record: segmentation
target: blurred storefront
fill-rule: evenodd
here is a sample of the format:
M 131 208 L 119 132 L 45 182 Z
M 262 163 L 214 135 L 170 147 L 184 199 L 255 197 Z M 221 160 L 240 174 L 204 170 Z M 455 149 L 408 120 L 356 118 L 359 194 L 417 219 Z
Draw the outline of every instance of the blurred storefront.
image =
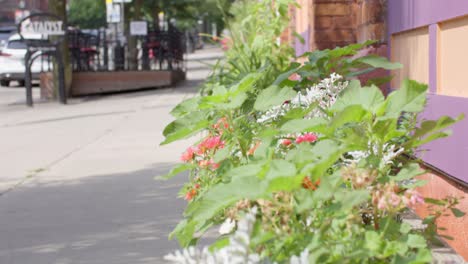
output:
M 0 27 L 4 27 L 13 26 L 20 20 L 24 17 L 33 12 L 44 11 L 48 11 L 48 0 L 0 0 Z

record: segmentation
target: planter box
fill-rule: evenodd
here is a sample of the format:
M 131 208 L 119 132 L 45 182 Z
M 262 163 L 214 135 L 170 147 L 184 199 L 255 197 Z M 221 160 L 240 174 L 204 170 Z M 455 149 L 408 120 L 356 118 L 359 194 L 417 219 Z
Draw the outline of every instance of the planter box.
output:
M 164 87 L 174 85 L 180 81 L 184 81 L 186 77 L 185 72 L 177 70 L 172 71 L 131 71 L 109 72 L 74 72 L 72 76 L 72 84 L 69 96 L 80 96 L 96 94 L 129 91 L 150 88 Z M 40 74 L 41 99 L 54 99 L 54 87 L 52 73 L 48 72 Z
M 128 91 L 149 88 L 164 87 L 173 85 L 180 81 L 185 80 L 185 73 L 181 71 L 124 71 L 120 72 L 89 72 L 73 73 L 72 81 L 71 94 L 73 96 L 78 96 L 94 94 Z
M 445 227 L 446 231 L 439 231 L 439 234 L 453 237 L 453 240 L 441 238 L 468 262 L 468 206 L 467 188 L 457 183 L 446 177 L 429 171 L 429 172 L 419 177 L 419 179 L 428 181 L 426 185 L 417 189 L 424 197 L 439 199 L 442 199 L 450 195 L 460 198 L 465 196 L 465 199 L 461 199 L 457 208 L 466 213 L 465 217 L 459 218 L 454 217 L 451 212 L 447 212 L 447 216 L 443 216 L 437 223 L 439 227 Z M 429 209 L 427 205 L 421 205 L 416 208 L 416 213 L 422 218 L 427 217 Z

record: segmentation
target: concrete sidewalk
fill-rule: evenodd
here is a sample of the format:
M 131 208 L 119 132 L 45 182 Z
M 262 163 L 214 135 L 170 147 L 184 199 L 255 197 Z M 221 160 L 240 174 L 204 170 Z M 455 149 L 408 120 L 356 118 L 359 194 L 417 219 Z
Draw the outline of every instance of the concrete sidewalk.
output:
M 40 103 L 30 110 L 22 104 L 24 90 L 0 90 L 0 97 L 8 92 L 8 99 L 0 98 L 0 170 L 0 264 L 81 263 L 159 263 L 161 256 L 177 247 L 176 242 L 167 242 L 167 236 L 180 217 L 185 202 L 176 198 L 177 190 L 184 177 L 168 182 L 153 181 L 153 177 L 165 173 L 173 164 L 177 163 L 181 152 L 189 145 L 189 141 L 179 142 L 166 146 L 158 146 L 163 139 L 162 130 L 172 119 L 169 112 L 178 102 L 195 94 L 196 88 L 208 75 L 209 69 L 205 63 L 212 63 L 223 54 L 217 49 L 208 48 L 189 56 L 189 65 L 188 81 L 174 88 L 160 89 L 98 97 L 90 97 L 71 100 L 69 105 L 63 106 L 56 103 Z

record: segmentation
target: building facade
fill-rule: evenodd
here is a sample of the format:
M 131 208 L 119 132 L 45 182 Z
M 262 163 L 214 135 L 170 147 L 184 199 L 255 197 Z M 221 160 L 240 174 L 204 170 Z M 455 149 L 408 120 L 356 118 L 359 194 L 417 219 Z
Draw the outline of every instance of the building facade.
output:
M 23 15 L 28 13 L 39 12 L 43 12 L 48 10 L 48 0 L 0 0 L 0 27 L 5 26 L 14 26 Z
M 395 77 L 389 87 L 383 87 L 384 91 L 398 88 L 403 79 L 409 78 L 428 84 L 430 89 L 427 110 L 422 114 L 422 118 L 435 119 L 445 115 L 455 117 L 463 113 L 468 114 L 468 88 L 464 76 L 465 63 L 468 59 L 468 1 L 463 0 L 296 0 L 301 8 L 290 7 L 291 23 L 282 37 L 282 41 L 288 41 L 296 49 L 296 56 L 305 52 L 317 49 L 333 48 L 371 39 L 378 43 L 363 52 L 387 56 L 393 61 L 402 63 L 405 67 L 391 73 Z M 428 146 L 429 151 L 422 152 L 420 156 L 425 162 L 430 171 L 421 178 L 428 180 L 428 184 L 419 190 L 425 197 L 442 198 L 449 196 L 465 197 L 458 207 L 463 211 L 468 212 L 468 141 L 465 137 L 468 133 L 468 120 L 466 119 L 454 125 L 452 137 L 437 140 Z M 468 216 L 461 218 L 443 217 L 439 223 L 454 240 L 445 241 L 468 261 Z M 427 207 L 419 207 L 417 213 L 422 217 L 427 214 Z M 294 31 L 305 40 L 300 41 L 294 37 Z M 388 72 L 379 72 L 378 74 L 388 74 Z

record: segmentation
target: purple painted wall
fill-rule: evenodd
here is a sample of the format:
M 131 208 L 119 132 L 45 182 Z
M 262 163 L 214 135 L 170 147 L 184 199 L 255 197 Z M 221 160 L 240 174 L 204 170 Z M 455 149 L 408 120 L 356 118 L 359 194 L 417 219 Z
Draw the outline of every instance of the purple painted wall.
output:
M 432 24 L 449 19 L 466 15 L 468 14 L 468 0 L 388 0 L 388 13 L 389 17 L 388 22 L 388 29 L 391 34 Z
M 438 95 L 430 94 L 428 100 L 428 105 L 426 110 L 421 116 L 423 119 L 434 120 L 444 116 L 456 117 L 463 113 L 467 116 L 464 120 L 456 124 L 450 129 L 453 133 L 450 137 L 437 140 L 422 147 L 428 150 L 420 155 L 423 160 L 455 177 L 468 183 L 468 121 L 468 99 L 456 97 Z
M 295 48 L 296 56 L 300 56 L 304 54 L 306 52 L 310 51 L 310 26 L 307 31 L 300 33 L 300 35 L 303 39 L 304 40 L 304 44 L 302 44 L 300 40 L 296 38 L 295 41 Z
M 429 26 L 429 80 L 430 94 L 427 108 L 422 117 L 428 119 L 435 119 L 444 115 L 455 117 L 464 112 L 468 117 L 468 98 L 446 96 L 436 95 L 437 87 L 437 23 L 458 17 L 468 15 L 468 0 L 388 0 L 388 35 L 424 26 Z M 425 146 L 429 151 L 422 155 L 423 160 L 468 183 L 468 120 L 465 119 L 453 127 L 453 134 L 451 137 L 438 140 Z

